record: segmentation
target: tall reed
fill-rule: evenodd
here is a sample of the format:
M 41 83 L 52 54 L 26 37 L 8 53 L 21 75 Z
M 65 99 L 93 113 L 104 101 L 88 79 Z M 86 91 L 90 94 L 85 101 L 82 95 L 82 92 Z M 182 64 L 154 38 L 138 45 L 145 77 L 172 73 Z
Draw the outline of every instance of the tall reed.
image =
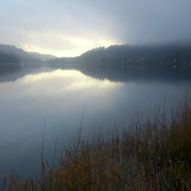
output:
M 75 147 L 66 150 L 64 156 L 59 164 L 54 168 L 49 167 L 46 161 L 42 160 L 42 175 L 38 181 L 30 178 L 23 180 L 15 176 L 6 177 L 0 191 L 182 191 L 191 190 L 191 105 L 187 101 L 175 117 L 175 114 L 170 124 L 168 124 L 163 121 L 148 122 L 143 125 L 137 125 L 132 126 L 131 130 L 125 130 L 121 133 L 112 135 L 110 139 L 105 139 L 104 136 L 98 136 L 94 142 L 82 141 Z

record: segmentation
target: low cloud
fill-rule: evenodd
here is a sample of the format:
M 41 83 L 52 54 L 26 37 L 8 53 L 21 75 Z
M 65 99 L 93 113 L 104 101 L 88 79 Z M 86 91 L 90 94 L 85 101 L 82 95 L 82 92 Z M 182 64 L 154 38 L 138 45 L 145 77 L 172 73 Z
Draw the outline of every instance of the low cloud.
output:
M 35 0 L 31 1 L 27 0 L 9 0 L 0 2 L 0 21 L 1 25 L 0 38 L 0 43 L 14 44 L 20 47 L 35 49 L 60 55 L 63 51 L 63 56 L 79 54 L 89 48 L 117 43 L 142 44 L 180 42 L 191 42 L 191 27 L 190 23 L 191 13 L 190 9 L 191 5 L 191 0 L 132 0 L 76 0 L 66 1 L 56 0 L 43 0 L 39 1 Z

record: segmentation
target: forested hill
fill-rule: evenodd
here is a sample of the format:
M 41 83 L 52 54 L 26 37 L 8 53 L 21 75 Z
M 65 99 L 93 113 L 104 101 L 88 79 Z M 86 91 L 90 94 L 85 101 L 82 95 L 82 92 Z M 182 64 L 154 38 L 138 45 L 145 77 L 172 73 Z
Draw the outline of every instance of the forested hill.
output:
M 0 52 L 4 54 L 12 55 L 20 59 L 23 64 L 31 63 L 35 64 L 37 63 L 41 63 L 49 60 L 52 59 L 57 58 L 54 56 L 50 55 L 46 55 L 37 53 L 27 52 L 12 45 L 8 45 L 0 44 Z
M 21 63 L 20 59 L 15 56 L 2 53 L 1 51 L 0 54 L 0 75 L 6 73 L 12 72 L 17 70 L 21 67 Z
M 14 46 L 10 45 L 8 45 L 0 44 L 0 75 L 2 76 L 3 74 L 12 73 L 17 71 L 21 69 L 25 69 L 29 67 L 34 68 L 39 67 L 43 65 L 49 60 L 55 58 L 55 56 L 47 55 L 36 53 L 27 52 Z
M 60 67 L 67 68 L 78 69 L 85 73 L 98 78 L 107 78 L 113 80 L 145 79 L 155 78 L 166 79 L 191 79 L 191 46 L 176 46 L 172 45 L 158 46 L 131 46 L 124 45 L 120 46 L 112 46 L 108 48 L 99 48 L 91 50 L 85 53 L 78 57 L 72 58 L 65 58 L 55 59 L 50 62 L 51 67 Z
M 3 65 L 1 64 L 14 63 L 20 63 L 21 62 L 20 59 L 19 60 L 16 56 L 5 54 L 1 52 L 0 53 L 0 64 Z

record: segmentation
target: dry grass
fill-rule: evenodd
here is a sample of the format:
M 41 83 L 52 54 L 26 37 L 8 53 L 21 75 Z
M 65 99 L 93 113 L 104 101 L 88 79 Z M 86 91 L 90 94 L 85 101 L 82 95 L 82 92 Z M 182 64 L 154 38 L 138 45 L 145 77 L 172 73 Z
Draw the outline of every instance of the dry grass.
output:
M 154 124 L 148 123 L 143 126 L 135 125 L 131 131 L 125 131 L 121 134 L 112 136 L 110 140 L 106 140 L 100 136 L 94 143 L 82 142 L 78 146 L 73 149 L 69 149 L 65 152 L 65 156 L 57 167 L 53 169 L 49 168 L 45 161 L 42 161 L 42 177 L 37 181 L 30 179 L 26 180 L 22 180 L 17 177 L 13 176 L 5 178 L 5 180 L 1 190 L 4 191 L 127 191 L 182 191 L 191 190 L 191 110 L 190 103 L 186 103 L 180 113 L 172 120 L 171 124 L 167 125 L 161 121 L 156 121 Z

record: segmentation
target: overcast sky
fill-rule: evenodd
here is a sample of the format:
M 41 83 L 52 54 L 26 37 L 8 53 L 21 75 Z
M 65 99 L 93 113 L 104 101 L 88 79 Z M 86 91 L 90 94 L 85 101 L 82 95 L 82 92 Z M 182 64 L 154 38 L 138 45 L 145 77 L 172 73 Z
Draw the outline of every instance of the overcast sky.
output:
M 114 44 L 141 44 L 162 43 L 187 42 L 191 42 L 191 0 L 66 0 L 7 0 L 5 1 L 0 1 L 0 43 L 7 44 L 12 44 L 30 51 L 53 54 L 59 56 L 76 56 L 89 49 L 101 46 L 108 46 Z

